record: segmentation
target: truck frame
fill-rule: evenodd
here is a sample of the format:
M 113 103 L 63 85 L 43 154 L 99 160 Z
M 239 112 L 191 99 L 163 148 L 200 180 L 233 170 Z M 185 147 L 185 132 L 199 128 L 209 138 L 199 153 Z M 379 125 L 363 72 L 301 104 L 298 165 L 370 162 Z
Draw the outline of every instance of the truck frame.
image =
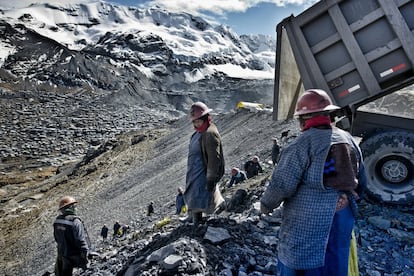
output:
M 337 126 L 349 131 L 352 135 L 360 137 L 360 144 L 364 157 L 364 164 L 368 175 L 367 194 L 371 199 L 390 204 L 406 204 L 414 202 L 414 116 L 403 117 L 392 114 L 384 114 L 362 108 L 366 104 L 414 84 L 414 0 L 322 0 L 298 15 L 285 18 L 276 27 L 277 39 L 273 115 L 274 121 L 293 117 L 296 102 L 301 93 L 306 89 L 317 88 L 325 90 L 341 109 L 335 115 Z

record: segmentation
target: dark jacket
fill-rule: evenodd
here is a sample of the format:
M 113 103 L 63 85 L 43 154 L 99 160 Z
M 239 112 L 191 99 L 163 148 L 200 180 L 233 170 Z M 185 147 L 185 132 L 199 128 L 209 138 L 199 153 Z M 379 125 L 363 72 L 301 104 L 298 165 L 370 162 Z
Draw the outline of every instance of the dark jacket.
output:
M 54 228 L 54 237 L 57 244 L 58 251 L 58 255 L 64 257 L 79 256 L 86 257 L 89 247 L 89 242 L 86 231 L 82 222 L 78 216 L 72 215 L 62 214 L 57 217 L 53 224 Z
M 278 161 L 280 152 L 280 148 L 279 144 L 275 143 L 274 143 L 272 147 L 272 161 L 273 165 L 276 165 L 277 161 Z
M 113 234 L 114 236 L 118 234 L 118 232 L 121 227 L 121 225 L 117 222 L 116 222 L 113 227 Z
M 246 172 L 247 177 L 250 178 L 254 176 L 258 175 L 259 171 L 261 174 L 263 171 L 263 170 L 259 162 L 256 162 L 256 163 L 251 160 L 250 160 L 245 163 L 244 168 Z
M 207 181 L 211 181 L 218 182 L 224 174 L 224 166 L 225 168 L 223 150 L 221 138 L 216 126 L 212 122 L 207 130 L 202 133 L 200 141 L 199 140 L 203 157 L 203 162 L 206 168 L 206 175 Z
M 101 230 L 101 235 L 103 238 L 107 238 L 108 234 L 108 229 L 109 231 L 108 227 L 104 226 L 103 226 Z

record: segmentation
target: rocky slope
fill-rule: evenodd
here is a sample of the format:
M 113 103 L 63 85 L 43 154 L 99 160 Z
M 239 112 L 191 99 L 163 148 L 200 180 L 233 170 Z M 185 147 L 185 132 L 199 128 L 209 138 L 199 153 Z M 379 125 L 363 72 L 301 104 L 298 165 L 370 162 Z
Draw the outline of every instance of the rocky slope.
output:
M 228 208 L 213 216 L 195 230 L 192 225 L 182 225 L 173 213 L 176 188 L 184 184 L 188 140 L 193 130 L 185 117 L 165 125 L 159 124 L 157 128 L 139 130 L 117 136 L 91 150 L 79 163 L 60 167 L 54 176 L 29 187 L 17 197 L 2 202 L 1 232 L 2 240 L 1 263 L 5 264 L 0 273 L 7 275 L 39 275 L 53 271 L 55 251 L 51 225 L 57 213 L 56 208 L 59 197 L 65 194 L 71 194 L 79 200 L 79 213 L 85 222 L 95 250 L 100 255 L 93 258 L 87 271 L 78 273 L 85 275 L 232 275 L 253 275 L 274 274 L 278 227 L 280 222 L 277 211 L 273 217 L 262 217 L 258 214 L 257 203 L 273 168 L 269 165 L 272 135 L 280 136 L 282 132 L 289 130 L 288 138 L 282 141 L 286 144 L 298 134 L 295 121 L 273 122 L 269 112 L 250 112 L 246 110 L 233 111 L 213 115 L 223 137 L 227 171 L 221 186 L 227 199 Z M 356 231 L 359 243 L 360 270 L 362 275 L 411 275 L 414 271 L 413 255 L 414 251 L 414 223 L 410 208 L 382 206 L 364 200 L 361 205 L 361 216 L 357 222 Z M 250 157 L 258 154 L 266 171 L 260 176 L 232 189 L 225 188 L 231 166 L 239 166 Z M 129 225 L 132 229 L 125 237 L 104 243 L 100 241 L 99 233 L 103 223 L 111 227 L 116 220 Z M 154 216 L 146 217 L 146 205 L 153 200 L 156 207 Z
M 35 4 L 23 9 L 0 10 L 0 89 L 7 91 L 50 91 L 60 93 L 80 93 L 106 94 L 111 93 L 108 97 L 122 104 L 128 101 L 133 101 L 137 103 L 150 102 L 172 106 L 180 110 L 183 97 L 191 98 L 200 91 L 213 94 L 218 99 L 225 99 L 234 105 L 238 99 L 237 94 L 254 94 L 262 96 L 266 104 L 272 103 L 268 96 L 271 89 L 275 56 L 275 40 L 269 36 L 239 36 L 227 27 L 210 23 L 199 17 L 184 13 L 173 13 L 157 7 L 145 9 L 113 5 L 98 1 L 93 3 L 79 4 Z M 241 85 L 232 86 L 241 79 L 246 79 Z M 258 80 L 264 80 L 261 84 Z

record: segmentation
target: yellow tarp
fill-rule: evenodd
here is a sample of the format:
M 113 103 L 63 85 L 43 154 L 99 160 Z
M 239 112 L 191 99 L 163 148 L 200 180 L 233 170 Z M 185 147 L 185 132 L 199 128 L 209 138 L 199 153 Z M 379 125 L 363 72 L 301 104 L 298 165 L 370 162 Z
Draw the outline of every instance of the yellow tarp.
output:
M 239 109 L 243 108 L 250 109 L 252 108 L 257 109 L 263 109 L 264 107 L 264 105 L 259 103 L 246 102 L 240 101 L 239 103 L 238 101 L 237 108 Z
M 171 222 L 171 219 L 169 217 L 165 217 L 165 218 L 158 222 L 157 221 L 156 227 L 159 228 L 160 228 Z

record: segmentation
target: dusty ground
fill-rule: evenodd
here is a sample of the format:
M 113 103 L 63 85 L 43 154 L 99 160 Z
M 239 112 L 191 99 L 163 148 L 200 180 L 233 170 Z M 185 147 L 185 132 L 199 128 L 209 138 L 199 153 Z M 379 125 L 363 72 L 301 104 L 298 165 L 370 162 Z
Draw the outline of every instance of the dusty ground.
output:
M 1 230 L 2 234 L 1 245 L 6 250 L 1 250 L 1 263 L 5 264 L 0 273 L 8 275 L 35 275 L 51 269 L 55 255 L 55 246 L 52 235 L 52 223 L 57 213 L 56 208 L 58 200 L 63 194 L 71 194 L 79 200 L 79 213 L 83 217 L 92 240 L 98 240 L 100 229 L 104 223 L 111 226 L 116 219 L 124 223 L 129 223 L 144 216 L 147 204 L 151 201 L 155 201 L 156 212 L 167 215 L 173 213 L 176 188 L 184 185 L 188 140 L 192 132 L 192 127 L 184 117 L 170 126 L 154 130 L 150 130 L 122 135 L 100 146 L 95 152 L 91 152 L 83 161 L 77 164 L 70 164 L 57 170 L 57 174 L 44 181 L 32 181 L 26 191 L 2 201 Z M 270 171 L 270 165 L 265 165 L 270 159 L 271 137 L 294 127 L 297 122 L 272 122 L 270 113 L 253 113 L 243 110 L 239 112 L 234 111 L 214 117 L 223 138 L 227 175 L 232 166 L 241 166 L 250 156 L 259 155 L 265 167 Z M 36 169 L 32 176 L 37 175 Z
M 58 213 L 56 209 L 59 197 L 68 194 L 75 196 L 79 201 L 79 213 L 85 222 L 93 244 L 98 242 L 100 229 L 104 223 L 111 227 L 116 220 L 126 224 L 134 225 L 138 221 L 146 220 L 145 212 L 147 204 L 151 201 L 155 202 L 156 212 L 159 216 L 170 215 L 174 212 L 174 202 L 177 186 L 184 186 L 188 141 L 193 129 L 185 117 L 168 125 L 161 125 L 156 129 L 148 129 L 118 136 L 106 142 L 77 162 L 69 163 L 59 168 L 48 166 L 34 166 L 30 169 L 21 169 L 20 163 L 30 164 L 31 160 L 18 160 L 8 163 L 1 163 L 0 186 L 0 247 L 0 275 L 41 275 L 46 271 L 52 271 L 56 252 L 52 234 L 52 223 Z M 266 164 L 270 160 L 271 144 L 271 137 L 278 136 L 284 131 L 290 130 L 288 141 L 298 134 L 297 123 L 293 120 L 273 122 L 270 113 L 264 112 L 257 113 L 244 110 L 238 111 L 233 110 L 225 114 L 215 114 L 213 117 L 222 135 L 226 162 L 226 179 L 232 166 L 240 166 L 253 155 L 259 155 L 267 174 L 271 172 L 271 166 Z M 412 113 L 412 97 L 405 102 L 405 113 Z M 3 188 L 6 184 L 8 188 L 6 192 Z M 401 110 L 401 104 L 397 108 Z

